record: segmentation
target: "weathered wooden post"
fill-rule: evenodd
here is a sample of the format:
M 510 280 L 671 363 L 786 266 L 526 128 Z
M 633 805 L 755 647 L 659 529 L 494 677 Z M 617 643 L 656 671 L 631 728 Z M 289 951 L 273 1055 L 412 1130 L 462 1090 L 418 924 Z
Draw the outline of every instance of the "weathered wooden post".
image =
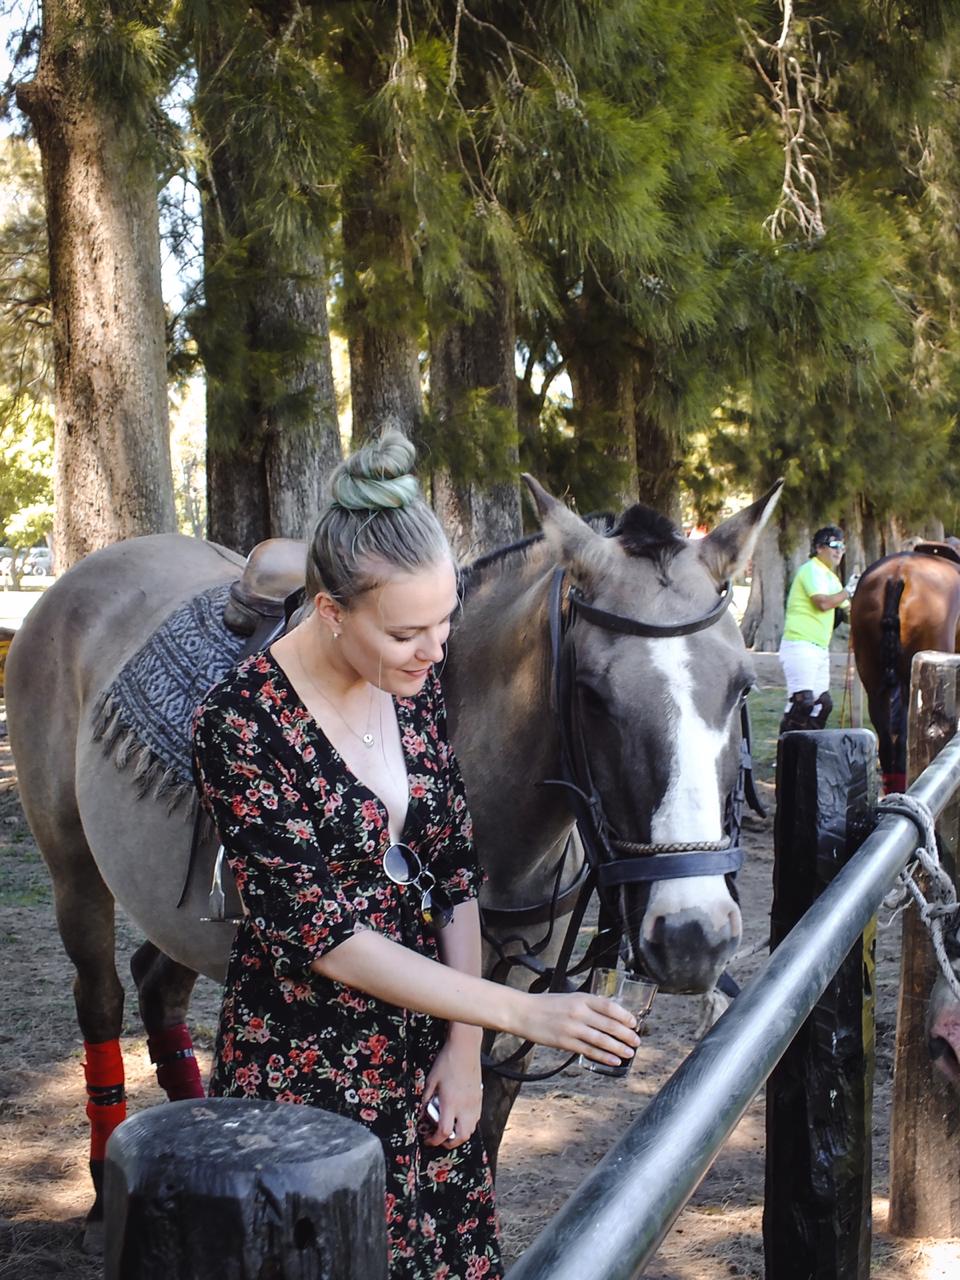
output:
M 769 1079 L 766 1097 L 767 1135 L 763 1231 L 767 1276 L 775 1280 L 867 1280 L 870 1266 L 871 1198 L 871 1115 L 874 1051 L 873 965 L 875 929 L 871 928 L 856 942 Z M 877 793 L 875 736 L 865 729 L 788 733 L 781 738 L 778 751 L 774 894 L 771 922 L 771 949 L 776 947 L 858 849 L 871 828 Z
M 104 1280 L 299 1280 L 387 1280 L 383 1150 L 373 1134 L 351 1120 L 310 1107 L 240 1099 L 171 1102 L 137 1114 L 116 1129 L 107 1146 L 104 1183 L 105 1219 Z
M 901 981 L 897 1021 L 891 1138 L 890 1209 L 889 1231 L 898 1236 L 960 1237 L 960 1100 L 933 1067 L 926 1047 L 925 1022 L 928 1000 L 938 969 L 929 936 L 912 905 L 903 916 Z M 960 656 L 922 651 L 913 658 L 910 695 L 907 769 L 912 783 L 956 732 L 960 710 Z M 956 800 L 944 810 L 936 826 L 943 865 L 956 880 L 960 803 Z

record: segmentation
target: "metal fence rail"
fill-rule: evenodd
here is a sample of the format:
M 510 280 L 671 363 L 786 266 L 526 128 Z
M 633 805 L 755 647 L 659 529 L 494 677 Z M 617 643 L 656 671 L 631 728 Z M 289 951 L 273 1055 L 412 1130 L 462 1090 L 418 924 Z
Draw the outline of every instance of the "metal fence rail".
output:
M 903 816 L 887 815 L 738 998 L 509 1272 L 506 1280 L 632 1280 L 639 1276 L 749 1104 L 795 1036 L 842 961 L 869 922 L 918 843 L 915 826 Z M 947 745 L 909 790 L 938 816 L 960 785 L 960 734 Z

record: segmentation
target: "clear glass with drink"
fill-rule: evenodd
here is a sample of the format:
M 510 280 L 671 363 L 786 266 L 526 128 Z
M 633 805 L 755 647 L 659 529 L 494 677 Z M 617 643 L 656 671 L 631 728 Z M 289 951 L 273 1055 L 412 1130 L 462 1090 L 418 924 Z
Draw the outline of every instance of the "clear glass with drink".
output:
M 601 995 L 615 1000 L 636 1017 L 638 1031 L 649 1012 L 658 989 L 656 984 L 647 980 L 631 978 L 625 970 L 597 967 L 592 972 L 590 989 L 592 994 Z M 578 1064 L 589 1071 L 613 1077 L 625 1077 L 630 1071 L 636 1059 L 636 1054 L 616 1067 L 592 1060 L 581 1053 Z

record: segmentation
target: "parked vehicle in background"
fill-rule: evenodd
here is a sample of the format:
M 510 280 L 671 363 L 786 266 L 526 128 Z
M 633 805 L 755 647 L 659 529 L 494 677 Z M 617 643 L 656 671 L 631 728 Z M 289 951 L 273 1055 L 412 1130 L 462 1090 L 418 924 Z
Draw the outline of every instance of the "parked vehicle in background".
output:
M 29 552 L 23 567 L 24 575 L 42 576 L 51 575 L 53 566 L 52 551 L 46 547 L 34 547 Z

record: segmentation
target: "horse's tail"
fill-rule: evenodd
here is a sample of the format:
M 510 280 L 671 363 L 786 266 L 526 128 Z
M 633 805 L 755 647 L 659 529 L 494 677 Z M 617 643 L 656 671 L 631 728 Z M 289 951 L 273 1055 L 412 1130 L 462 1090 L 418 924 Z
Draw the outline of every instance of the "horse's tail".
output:
M 903 577 L 887 580 L 884 590 L 884 604 L 880 627 L 880 653 L 882 661 L 885 688 L 894 688 L 899 685 L 900 679 L 898 671 L 901 653 L 899 607 L 905 584 Z
M 907 708 L 904 690 L 899 672 L 901 653 L 899 608 L 905 585 L 902 576 L 886 581 L 884 592 L 884 604 L 880 627 L 880 654 L 882 665 L 884 687 L 888 696 L 888 718 L 887 733 L 889 740 L 887 748 L 883 749 L 884 734 L 881 725 L 877 726 L 881 739 L 881 756 L 884 794 L 903 792 L 906 787 L 906 718 Z

